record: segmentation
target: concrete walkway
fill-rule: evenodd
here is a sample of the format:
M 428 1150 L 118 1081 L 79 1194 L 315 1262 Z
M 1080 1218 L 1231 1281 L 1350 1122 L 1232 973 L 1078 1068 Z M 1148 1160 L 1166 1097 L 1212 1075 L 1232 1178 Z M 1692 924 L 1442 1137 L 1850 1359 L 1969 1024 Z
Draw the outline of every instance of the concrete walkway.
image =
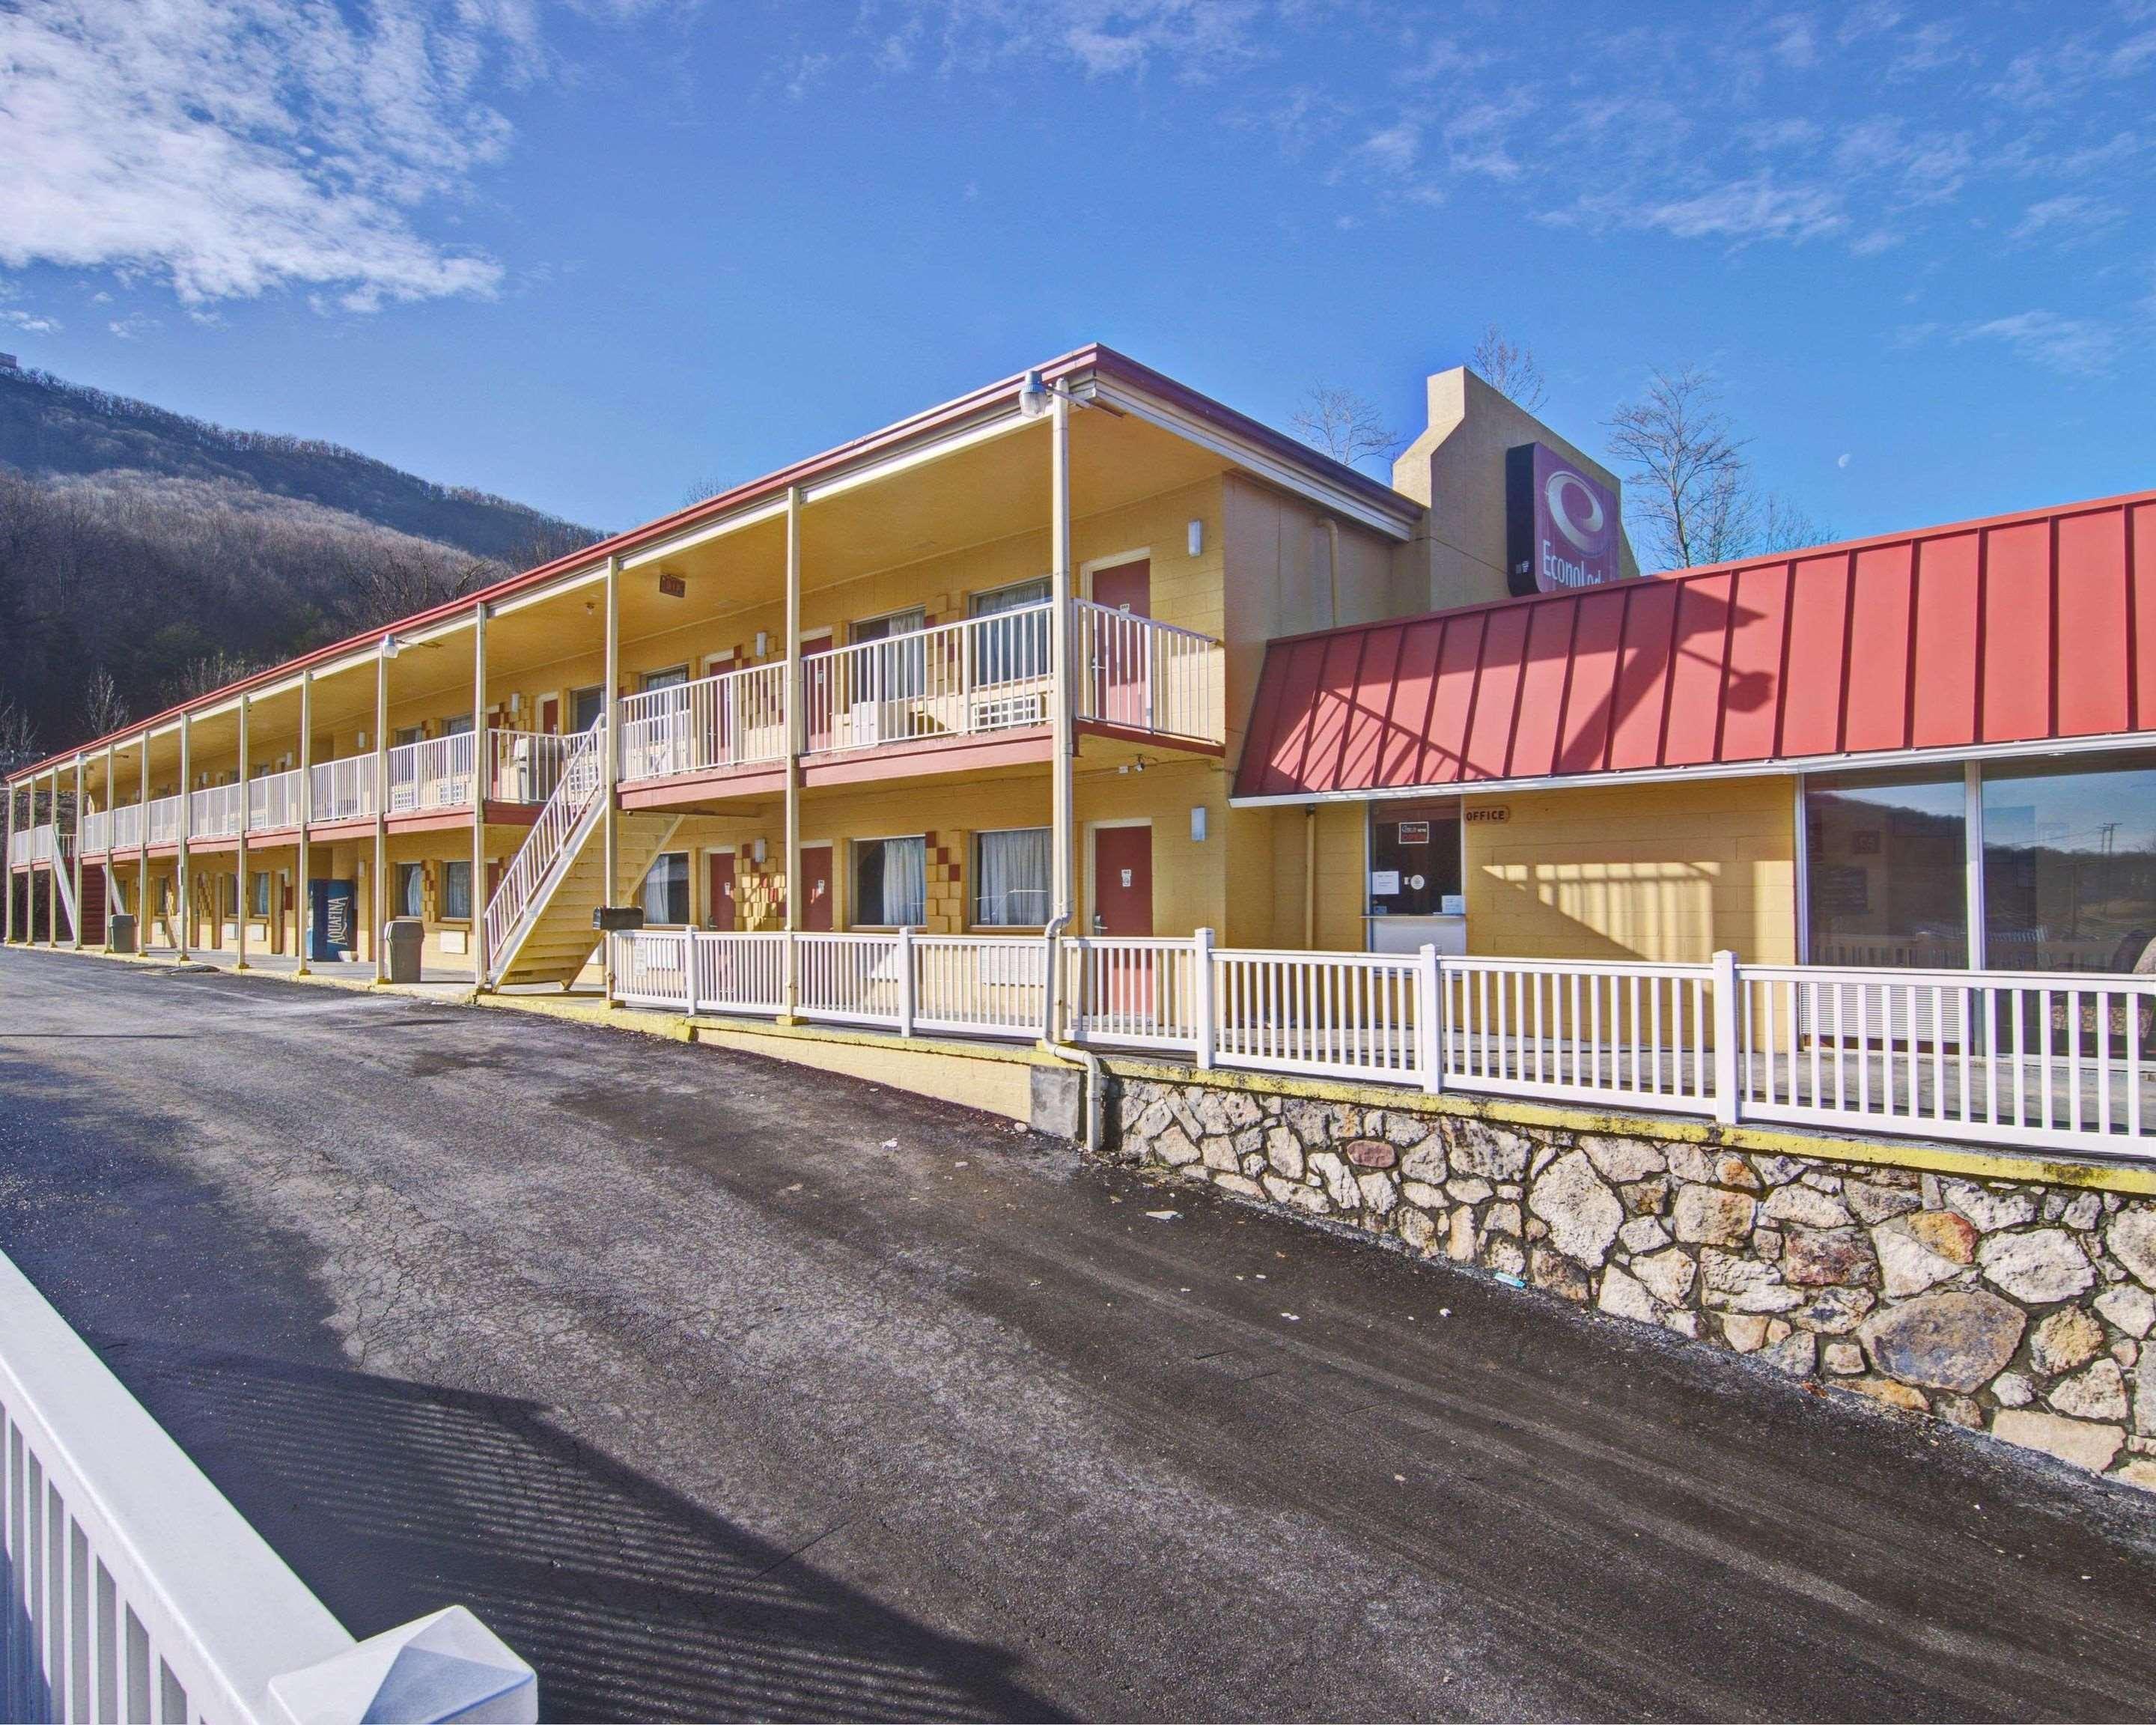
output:
M 962 1111 L 751 1057 L 447 1004 L 13 951 L 0 952 L 0 1241 L 357 1633 L 462 1599 L 535 1662 L 553 1716 L 2115 1717 L 2156 1715 L 2156 1500 L 1955 1432 L 1914 1427 L 1525 1292 L 1081 1163 L 1067 1148 Z

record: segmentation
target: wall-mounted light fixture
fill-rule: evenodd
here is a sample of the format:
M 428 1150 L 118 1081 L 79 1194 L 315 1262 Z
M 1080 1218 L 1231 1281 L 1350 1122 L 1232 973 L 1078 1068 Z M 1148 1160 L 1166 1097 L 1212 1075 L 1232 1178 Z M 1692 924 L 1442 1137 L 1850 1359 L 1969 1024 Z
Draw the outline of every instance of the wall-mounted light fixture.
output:
M 1193 557 L 1199 557 L 1203 552 L 1204 536 L 1204 523 L 1202 518 L 1194 518 L 1188 522 L 1187 531 L 1188 554 Z
M 760 659 L 767 656 L 769 649 L 769 635 L 767 631 L 759 630 L 755 633 L 753 646 L 753 656 Z
M 760 867 L 765 864 L 767 855 L 767 844 L 765 839 L 759 837 L 753 840 L 751 846 L 751 856 L 754 864 Z

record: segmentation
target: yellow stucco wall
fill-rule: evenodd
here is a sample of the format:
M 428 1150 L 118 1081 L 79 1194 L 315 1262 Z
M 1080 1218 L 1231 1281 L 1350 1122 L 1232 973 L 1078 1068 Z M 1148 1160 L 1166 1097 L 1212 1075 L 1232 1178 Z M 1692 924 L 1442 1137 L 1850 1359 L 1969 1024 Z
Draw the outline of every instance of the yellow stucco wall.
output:
M 1793 963 L 1796 953 L 1793 796 L 1787 779 L 1756 778 L 1549 791 L 1469 800 L 1469 809 L 1502 805 L 1510 815 L 1502 824 L 1471 821 L 1465 830 L 1469 945 L 1476 954 L 1702 963 L 1721 947 L 1754 963 Z

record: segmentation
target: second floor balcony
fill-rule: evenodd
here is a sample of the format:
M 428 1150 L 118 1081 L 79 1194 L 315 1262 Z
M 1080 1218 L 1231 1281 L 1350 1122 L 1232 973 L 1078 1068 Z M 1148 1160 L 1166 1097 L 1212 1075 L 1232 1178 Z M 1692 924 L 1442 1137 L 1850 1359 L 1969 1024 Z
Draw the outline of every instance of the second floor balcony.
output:
M 811 763 L 865 752 L 1047 729 L 1053 717 L 1055 681 L 1051 606 L 1043 603 L 809 654 L 801 662 L 800 714 L 790 726 L 785 711 L 783 664 L 770 663 L 647 692 L 623 701 L 620 777 L 624 783 L 779 765 L 793 746 Z M 1082 600 L 1071 604 L 1072 714 L 1080 726 L 1199 748 L 1218 747 L 1223 741 L 1219 643 L 1202 634 Z

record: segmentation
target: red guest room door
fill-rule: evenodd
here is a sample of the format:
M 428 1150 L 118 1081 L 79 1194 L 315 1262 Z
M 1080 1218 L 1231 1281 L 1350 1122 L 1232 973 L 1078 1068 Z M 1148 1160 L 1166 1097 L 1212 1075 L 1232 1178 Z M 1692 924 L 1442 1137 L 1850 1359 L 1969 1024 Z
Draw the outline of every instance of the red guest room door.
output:
M 1094 712 L 1107 723 L 1145 729 L 1150 715 L 1150 634 L 1140 624 L 1123 619 L 1150 617 L 1150 561 L 1142 559 L 1093 572 L 1090 581 L 1094 603 L 1116 615 L 1089 614 Z

